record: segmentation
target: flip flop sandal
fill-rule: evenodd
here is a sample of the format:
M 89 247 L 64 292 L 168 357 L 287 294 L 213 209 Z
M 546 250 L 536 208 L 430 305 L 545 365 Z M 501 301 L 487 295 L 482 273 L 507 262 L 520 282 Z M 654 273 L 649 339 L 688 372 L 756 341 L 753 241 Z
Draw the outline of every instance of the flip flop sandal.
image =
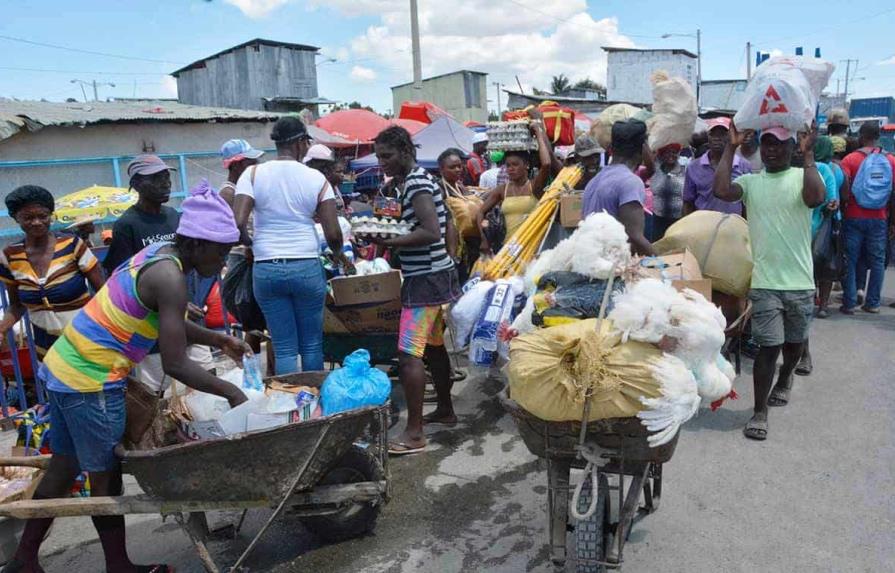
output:
M 787 405 L 789 401 L 790 393 L 791 389 L 774 388 L 768 398 L 767 402 L 770 407 L 783 407 Z
M 459 368 L 455 368 L 451 373 L 450 378 L 451 382 L 459 382 L 465 380 L 467 377 L 467 373 L 465 369 Z
M 438 420 L 434 420 L 428 419 L 425 415 L 423 418 L 423 424 L 426 426 L 434 426 L 455 427 L 459 423 L 458 421 L 450 422 L 446 422 Z
M 767 421 L 762 421 L 750 420 L 747 424 L 743 431 L 744 436 L 747 438 L 758 441 L 763 441 L 767 439 L 768 427 Z
M 388 453 L 395 456 L 417 454 L 415 453 L 420 453 L 426 450 L 426 445 L 420 446 L 411 446 L 403 442 L 390 442 L 388 446 Z

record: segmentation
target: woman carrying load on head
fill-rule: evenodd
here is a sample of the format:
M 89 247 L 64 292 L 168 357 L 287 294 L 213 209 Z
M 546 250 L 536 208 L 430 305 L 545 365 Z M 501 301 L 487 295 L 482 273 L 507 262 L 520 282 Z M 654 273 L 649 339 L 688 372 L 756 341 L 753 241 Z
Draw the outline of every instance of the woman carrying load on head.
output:
M 505 163 L 509 182 L 494 189 L 487 197 L 477 216 L 477 227 L 482 230 L 481 254 L 490 254 L 498 245 L 492 245 L 482 225 L 491 210 L 500 207 L 506 220 L 506 237 L 510 238 L 535 208 L 544 191 L 552 170 L 554 159 L 552 147 L 546 135 L 541 113 L 537 110 L 532 110 L 528 113 L 532 119 L 531 128 L 533 136 L 537 139 L 539 166 L 534 178 L 530 177 L 531 165 L 531 154 L 526 151 L 508 151 L 505 155 Z

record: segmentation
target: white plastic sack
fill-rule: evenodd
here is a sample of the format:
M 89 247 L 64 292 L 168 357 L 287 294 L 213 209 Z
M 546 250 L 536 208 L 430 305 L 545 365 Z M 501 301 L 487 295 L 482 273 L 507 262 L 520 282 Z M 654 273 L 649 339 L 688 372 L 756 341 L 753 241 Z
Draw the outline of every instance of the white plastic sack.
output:
M 808 129 L 815 117 L 817 104 L 820 93 L 827 83 L 835 68 L 832 64 L 816 58 L 792 57 L 776 57 L 768 60 L 757 68 L 745 91 L 743 103 L 734 118 L 734 123 L 738 130 L 754 129 L 759 130 L 778 126 L 794 131 L 802 131 Z
M 653 116 L 647 121 L 650 148 L 655 151 L 671 144 L 687 145 L 694 131 L 697 117 L 697 107 L 696 98 L 690 85 L 687 81 L 681 78 L 670 78 L 663 70 L 653 74 Z
M 467 346 L 473 328 L 480 314 L 490 290 L 494 286 L 494 282 L 482 280 L 478 282 L 467 291 L 454 305 L 451 310 L 451 314 L 454 340 L 460 348 Z

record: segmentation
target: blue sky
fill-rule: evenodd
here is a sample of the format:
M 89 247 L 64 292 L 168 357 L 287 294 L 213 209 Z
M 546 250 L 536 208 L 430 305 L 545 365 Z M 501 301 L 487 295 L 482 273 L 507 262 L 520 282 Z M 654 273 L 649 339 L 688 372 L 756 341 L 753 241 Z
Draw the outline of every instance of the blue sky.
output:
M 0 68 L 0 96 L 48 100 L 83 99 L 81 88 L 72 79 L 117 84 L 99 87 L 100 96 L 173 96 L 173 80 L 165 75 L 184 64 L 255 37 L 317 45 L 335 63 L 319 57 L 318 76 L 321 96 L 343 101 L 358 100 L 383 111 L 392 108 L 389 87 L 411 79 L 408 0 L 175 0 L 113 2 L 94 0 L 66 1 L 6 0 L 0 27 L 0 48 L 5 57 Z M 726 79 L 744 76 L 746 41 L 763 50 L 790 53 L 801 45 L 811 54 L 816 46 L 838 67 L 828 91 L 836 91 L 836 78 L 844 78 L 845 58 L 860 60 L 850 88 L 853 97 L 895 95 L 895 44 L 890 37 L 895 24 L 895 6 L 888 2 L 869 2 L 860 10 L 845 10 L 840 0 L 757 1 L 739 6 L 699 0 L 683 0 L 673 3 L 654 0 L 586 2 L 582 0 L 419 0 L 423 32 L 423 59 L 425 76 L 465 68 L 489 72 L 489 81 L 514 82 L 517 75 L 524 86 L 546 86 L 552 73 L 564 73 L 578 80 L 586 76 L 602 80 L 606 62 L 598 46 L 677 47 L 695 51 L 695 39 L 684 37 L 661 40 L 662 33 L 692 33 L 702 28 L 704 79 Z M 119 58 L 83 53 L 71 49 L 127 56 Z M 67 47 L 59 49 L 26 43 L 19 40 Z M 494 106 L 495 88 L 489 86 L 489 98 Z

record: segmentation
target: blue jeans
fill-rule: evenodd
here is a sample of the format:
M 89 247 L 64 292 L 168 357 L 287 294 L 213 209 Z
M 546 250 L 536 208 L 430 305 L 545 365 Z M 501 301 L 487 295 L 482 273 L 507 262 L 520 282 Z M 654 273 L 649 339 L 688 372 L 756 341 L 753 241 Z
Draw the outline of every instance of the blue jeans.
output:
M 301 355 L 303 371 L 323 370 L 323 312 L 326 293 L 326 282 L 323 267 L 318 259 L 297 259 L 287 260 L 280 259 L 272 261 L 256 261 L 253 268 L 254 295 L 264 314 L 273 343 L 276 361 L 275 370 L 277 375 L 288 374 L 298 371 L 297 357 Z
M 51 417 L 50 442 L 51 448 L 55 454 L 67 456 L 77 459 L 81 471 L 96 472 L 110 471 L 118 467 L 119 462 L 113 450 L 121 440 L 125 430 L 125 389 L 119 389 L 89 393 L 48 391 Z
M 847 260 L 847 270 L 843 290 L 843 307 L 848 308 L 854 308 L 857 304 L 856 300 L 857 290 L 863 286 L 858 282 L 864 279 L 858 273 L 862 256 L 870 273 L 864 305 L 869 308 L 878 308 L 881 303 L 881 291 L 883 283 L 887 243 L 887 224 L 885 220 L 877 219 L 845 219 L 844 226 Z

